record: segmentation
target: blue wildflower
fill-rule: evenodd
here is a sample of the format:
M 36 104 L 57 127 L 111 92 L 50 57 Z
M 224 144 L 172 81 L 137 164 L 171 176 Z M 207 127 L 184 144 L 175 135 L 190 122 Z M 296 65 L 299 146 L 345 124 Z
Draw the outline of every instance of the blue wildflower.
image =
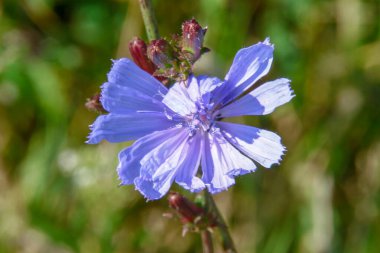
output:
M 134 144 L 120 152 L 117 171 L 122 185 L 134 184 L 145 197 L 151 200 L 160 198 L 167 193 L 173 182 L 192 192 L 197 192 L 207 188 L 209 192 L 216 193 L 225 190 L 236 182 L 233 177 L 251 172 L 256 169 L 255 161 L 267 168 L 279 163 L 285 150 L 280 141 L 280 137 L 276 133 L 249 126 L 219 121 L 223 118 L 245 115 L 265 115 L 270 113 L 277 107 L 291 100 L 294 95 L 290 87 L 290 80 L 283 78 L 268 82 L 242 96 L 255 82 L 268 73 L 273 59 L 273 46 L 267 40 L 238 51 L 229 71 L 223 80 L 213 77 L 191 75 L 185 82 L 177 82 L 169 90 L 153 77 L 138 67 L 128 59 L 115 60 L 107 81 L 102 87 L 101 102 L 109 114 L 99 116 L 91 127 L 88 143 L 95 144 L 104 139 L 110 142 L 121 142 L 137 140 Z M 199 165 L 202 170 L 201 177 L 197 176 Z

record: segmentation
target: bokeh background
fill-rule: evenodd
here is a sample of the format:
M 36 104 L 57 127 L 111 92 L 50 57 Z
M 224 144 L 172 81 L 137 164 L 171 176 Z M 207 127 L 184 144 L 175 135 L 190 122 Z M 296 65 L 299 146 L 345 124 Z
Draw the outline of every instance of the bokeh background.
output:
M 292 102 L 278 109 L 270 116 L 233 119 L 280 133 L 288 151 L 280 166 L 269 170 L 260 167 L 257 172 L 237 179 L 237 185 L 214 197 L 227 220 L 239 252 L 281 253 L 286 252 L 318 253 L 329 252 L 380 252 L 380 2 L 376 0 L 240 0 L 154 1 L 161 36 L 179 32 L 182 21 L 194 17 L 208 29 L 205 45 L 213 49 L 196 64 L 196 73 L 206 73 L 223 78 L 237 50 L 270 37 L 276 48 L 271 73 L 261 81 L 284 77 L 290 78 L 296 95 Z M 201 252 L 200 238 L 196 233 L 181 237 L 181 226 L 178 220 L 163 218 L 162 214 L 169 211 L 166 199 L 147 203 L 133 187 L 118 187 L 116 170 L 118 150 L 131 143 L 90 145 L 85 144 L 88 128 L 97 115 L 84 107 L 85 100 L 98 91 L 111 65 L 110 59 L 129 56 L 128 41 L 135 35 L 146 38 L 137 0 L 5 0 L 0 3 L 0 252 L 62 252 Z

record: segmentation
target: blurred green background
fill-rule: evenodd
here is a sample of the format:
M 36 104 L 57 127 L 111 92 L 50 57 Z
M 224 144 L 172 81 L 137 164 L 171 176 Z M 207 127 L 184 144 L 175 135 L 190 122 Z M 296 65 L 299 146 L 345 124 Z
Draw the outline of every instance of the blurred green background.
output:
M 213 50 L 196 63 L 196 73 L 206 73 L 223 78 L 237 50 L 270 37 L 275 46 L 274 64 L 270 73 L 263 81 L 285 76 L 291 79 L 297 97 L 267 117 L 247 117 L 236 120 L 280 133 L 288 151 L 281 165 L 271 171 L 260 168 L 257 172 L 237 179 L 237 184 L 228 191 L 214 196 L 229 224 L 239 252 L 281 253 L 286 252 L 318 253 L 329 252 L 380 252 L 380 2 L 376 0 L 260 0 L 197 0 L 167 0 L 153 2 L 162 36 L 180 31 L 181 22 L 194 16 L 202 25 L 209 27 L 205 45 Z M 162 214 L 169 211 L 166 199 L 147 203 L 133 187 L 118 187 L 116 168 L 118 151 L 127 144 L 85 145 L 88 128 L 97 115 L 84 108 L 85 99 L 94 94 L 105 80 L 113 58 L 128 57 L 128 41 L 135 35 L 146 38 L 137 0 L 19 0 L 0 1 L 0 252 L 148 252 L 201 252 L 200 238 L 194 233 L 181 238 L 181 227 L 178 220 L 162 218 Z

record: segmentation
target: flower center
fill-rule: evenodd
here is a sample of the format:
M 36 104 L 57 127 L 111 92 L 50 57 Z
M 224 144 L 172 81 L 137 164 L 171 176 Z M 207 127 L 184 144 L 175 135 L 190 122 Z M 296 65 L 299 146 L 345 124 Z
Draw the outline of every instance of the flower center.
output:
M 210 110 L 201 104 L 198 103 L 196 104 L 197 108 L 197 112 L 186 117 L 186 121 L 188 129 L 190 130 L 190 136 L 192 136 L 198 131 L 202 131 L 207 132 L 212 126 L 214 122 L 214 119 Z

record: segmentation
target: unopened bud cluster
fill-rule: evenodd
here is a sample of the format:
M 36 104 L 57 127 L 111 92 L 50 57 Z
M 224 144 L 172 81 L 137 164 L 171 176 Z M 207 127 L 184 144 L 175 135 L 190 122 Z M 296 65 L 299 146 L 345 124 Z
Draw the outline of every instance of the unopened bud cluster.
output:
M 137 37 L 133 38 L 129 43 L 129 51 L 135 63 L 142 69 L 166 85 L 178 81 L 185 81 L 191 73 L 193 64 L 200 58 L 202 54 L 210 50 L 202 46 L 207 28 L 202 28 L 195 19 L 191 19 L 182 24 L 182 35 L 173 35 L 170 40 L 161 38 L 156 40 L 152 40 L 148 45 L 141 39 Z M 102 106 L 100 99 L 100 95 L 99 93 L 88 99 L 85 105 L 89 110 L 101 113 L 106 112 Z
M 142 40 L 138 38 L 134 38 L 129 45 L 129 49 L 134 62 L 142 69 L 151 74 L 164 83 L 171 81 L 181 81 L 186 80 L 188 76 L 192 71 L 192 65 L 200 58 L 202 54 L 209 50 L 203 46 L 204 37 L 207 29 L 201 27 L 195 19 L 191 19 L 182 23 L 182 32 L 181 36 L 177 35 L 173 35 L 171 40 L 163 39 L 163 38 L 151 41 L 148 45 Z

